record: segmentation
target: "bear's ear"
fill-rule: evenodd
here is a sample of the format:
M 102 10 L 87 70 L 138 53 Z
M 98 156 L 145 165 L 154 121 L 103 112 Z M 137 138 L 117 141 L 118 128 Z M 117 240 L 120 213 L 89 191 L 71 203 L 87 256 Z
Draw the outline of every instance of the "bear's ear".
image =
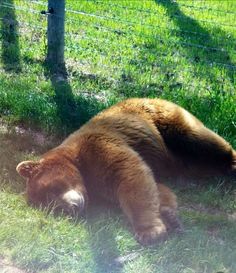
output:
M 20 163 L 19 163 L 16 168 L 16 170 L 22 177 L 29 178 L 31 177 L 33 172 L 37 169 L 39 169 L 40 165 L 40 162 L 30 161 L 24 161 Z

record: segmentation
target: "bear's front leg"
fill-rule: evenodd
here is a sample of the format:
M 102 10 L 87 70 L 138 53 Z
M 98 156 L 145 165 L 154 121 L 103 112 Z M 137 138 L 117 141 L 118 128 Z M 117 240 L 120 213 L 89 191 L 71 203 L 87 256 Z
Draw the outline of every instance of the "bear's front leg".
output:
M 144 245 L 151 244 L 159 240 L 163 240 L 166 236 L 166 227 L 160 217 L 160 201 L 158 189 L 154 179 L 152 171 L 139 154 L 127 145 L 120 138 L 116 138 L 109 135 L 98 138 L 90 138 L 86 143 L 86 158 L 84 159 L 89 167 L 90 180 L 99 185 L 99 191 L 104 197 L 104 193 L 114 192 L 108 199 L 114 198 L 119 202 L 121 207 L 133 226 L 136 237 L 139 242 Z M 95 162 L 90 159 L 96 159 Z
M 160 201 L 156 183 L 155 183 L 153 175 L 150 169 L 143 161 L 136 158 L 137 159 L 130 162 L 129 168 L 124 169 L 124 174 L 126 174 L 119 186 L 117 193 L 120 204 L 121 207 L 129 219 L 134 229 L 136 238 L 141 244 L 146 245 L 152 244 L 165 239 L 167 235 L 167 230 L 165 225 L 161 219 L 160 212 Z

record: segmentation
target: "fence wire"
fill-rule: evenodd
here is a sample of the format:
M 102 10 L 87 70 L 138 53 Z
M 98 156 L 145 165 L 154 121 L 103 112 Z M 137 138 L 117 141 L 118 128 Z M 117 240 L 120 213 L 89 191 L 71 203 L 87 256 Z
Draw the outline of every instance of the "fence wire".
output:
M 91 69 L 91 73 L 96 74 L 102 73 L 105 77 L 112 71 L 119 71 L 119 79 L 123 79 L 125 84 L 136 85 L 135 81 L 147 86 L 158 84 L 159 88 L 163 82 L 169 81 L 170 85 L 174 84 L 178 87 L 182 87 L 183 79 L 187 73 L 198 79 L 193 83 L 190 79 L 188 83 L 183 85 L 191 87 L 201 85 L 205 88 L 209 88 L 209 81 L 212 88 L 218 84 L 224 85 L 222 78 L 227 78 L 233 91 L 234 90 L 236 65 L 236 49 L 235 24 L 236 12 L 230 10 L 230 4 L 226 10 L 211 6 L 207 1 L 201 1 L 201 5 L 193 1 L 167 1 L 164 5 L 168 2 L 168 7 L 171 11 L 169 16 L 159 8 L 152 9 L 143 5 L 125 5 L 123 1 L 108 1 L 84 0 L 72 6 L 70 0 L 66 7 L 66 28 L 65 37 L 66 45 L 65 49 L 66 57 L 69 64 L 73 63 L 74 69 L 83 69 L 83 64 Z M 34 50 L 41 53 L 45 52 L 47 16 L 58 16 L 54 14 L 50 15 L 42 14 L 42 10 L 47 10 L 47 2 L 33 0 L 29 1 L 23 0 L 14 2 L 16 3 L 4 1 L 0 3 L 0 8 L 6 12 L 0 12 L 0 39 L 4 41 L 7 34 L 13 33 L 21 40 L 26 39 L 24 43 L 25 51 L 29 50 L 34 55 Z M 211 19 L 200 19 L 195 16 L 195 11 L 199 13 L 206 13 Z M 137 76 L 149 70 L 149 77 L 141 80 Z M 16 14 L 15 20 L 8 18 L 8 10 Z M 32 39 L 27 48 L 27 38 L 30 34 Z M 149 17 L 159 17 L 155 20 L 144 20 Z M 217 17 L 222 18 L 223 22 L 217 21 L 212 19 Z M 162 5 L 164 1 L 153 1 L 158 5 Z M 129 14 L 136 14 L 138 15 L 131 20 Z M 190 29 L 187 23 L 191 24 L 197 29 Z M 233 23 L 226 23 L 226 18 L 230 18 Z M 12 41 L 5 41 L 10 45 Z M 186 28 L 182 27 L 186 22 Z M 216 37 L 214 34 L 217 28 Z M 87 9 L 86 4 L 90 5 Z M 11 28 L 12 24 L 16 27 Z M 45 55 L 40 56 L 44 59 Z M 32 38 L 37 36 L 37 39 Z

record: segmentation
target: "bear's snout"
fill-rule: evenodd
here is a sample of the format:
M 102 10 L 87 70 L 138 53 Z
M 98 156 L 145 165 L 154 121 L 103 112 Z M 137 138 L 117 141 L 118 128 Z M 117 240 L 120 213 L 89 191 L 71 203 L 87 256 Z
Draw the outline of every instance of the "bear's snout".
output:
M 85 199 L 82 193 L 79 192 L 75 190 L 70 190 L 68 191 L 62 195 L 63 207 L 71 213 L 74 214 L 76 214 L 84 210 L 85 206 Z

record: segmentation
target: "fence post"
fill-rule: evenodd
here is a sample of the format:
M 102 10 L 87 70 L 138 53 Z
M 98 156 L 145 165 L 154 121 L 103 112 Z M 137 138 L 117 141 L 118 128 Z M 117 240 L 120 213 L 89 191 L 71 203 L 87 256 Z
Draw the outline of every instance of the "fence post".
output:
M 65 0 L 48 0 L 48 10 L 49 14 L 48 15 L 47 38 L 48 43 L 47 46 L 47 55 L 46 60 L 49 65 L 54 67 L 56 69 L 64 65 L 64 40 L 65 18 Z

